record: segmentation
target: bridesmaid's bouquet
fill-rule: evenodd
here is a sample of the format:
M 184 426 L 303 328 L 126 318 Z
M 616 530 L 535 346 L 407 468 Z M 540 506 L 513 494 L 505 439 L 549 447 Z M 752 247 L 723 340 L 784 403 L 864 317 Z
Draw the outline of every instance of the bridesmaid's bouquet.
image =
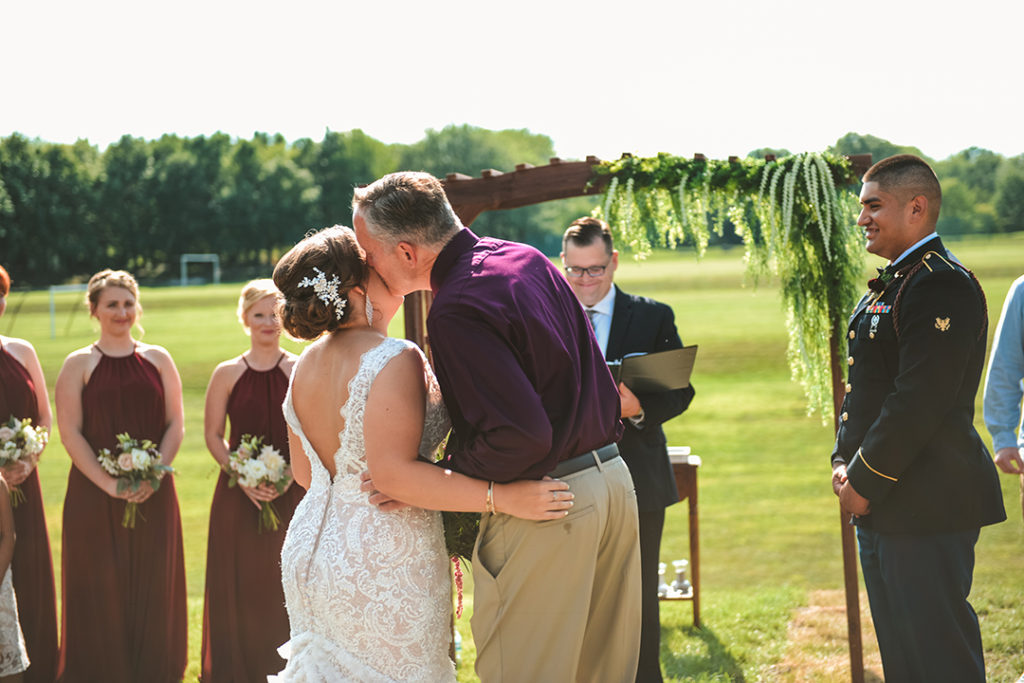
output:
M 32 427 L 30 418 L 19 419 L 13 416 L 0 428 L 0 468 L 25 460 L 33 460 L 42 452 L 48 441 L 48 432 L 42 427 Z M 11 507 L 16 507 L 25 499 L 23 491 L 17 486 L 11 486 L 10 491 Z
M 241 437 L 238 447 L 230 453 L 226 470 L 229 476 L 229 486 L 240 484 L 250 488 L 254 488 L 264 483 L 272 484 L 280 494 L 284 493 L 291 479 L 287 463 L 278 450 L 272 446 L 263 444 L 263 437 L 246 434 Z M 258 525 L 258 532 L 262 533 L 266 529 L 277 531 L 280 524 L 280 518 L 272 501 L 261 501 Z
M 162 456 L 153 442 L 145 439 L 141 440 L 134 439 L 127 433 L 117 434 L 118 443 L 113 452 L 103 447 L 98 454 L 98 460 L 105 471 L 118 480 L 116 492 L 121 493 L 127 490 L 137 491 L 144 482 L 148 482 L 154 491 L 158 490 L 163 476 L 174 471 L 171 466 L 161 464 Z M 135 528 L 138 511 L 138 503 L 127 501 L 122 521 L 122 526 L 131 529 Z

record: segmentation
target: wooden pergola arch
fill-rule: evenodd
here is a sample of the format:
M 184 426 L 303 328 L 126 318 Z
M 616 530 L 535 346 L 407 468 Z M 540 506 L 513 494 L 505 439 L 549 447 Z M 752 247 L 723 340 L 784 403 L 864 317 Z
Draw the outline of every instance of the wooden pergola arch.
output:
M 483 211 L 519 208 L 553 200 L 603 193 L 609 176 L 598 176 L 594 170 L 602 161 L 594 156 L 587 156 L 585 161 L 563 161 L 558 158 L 551 158 L 548 165 L 536 166 L 526 163 L 517 164 L 514 171 L 506 173 L 495 169 L 484 169 L 478 178 L 460 173 L 449 173 L 442 181 L 448 199 L 464 226 L 469 226 Z M 429 345 L 425 323 L 432 296 L 430 292 L 420 291 L 407 296 L 404 308 L 405 330 L 406 338 L 415 341 L 427 352 Z M 871 154 L 848 155 L 855 174 L 859 177 L 871 166 Z M 705 156 L 699 153 L 694 155 L 694 160 L 704 160 Z M 776 155 L 765 155 L 766 162 L 774 160 Z M 729 162 L 738 161 L 739 157 L 729 156 Z
M 597 157 L 588 155 L 584 161 L 565 161 L 552 157 L 546 166 L 536 166 L 526 163 L 518 164 L 512 173 L 487 168 L 477 178 L 460 173 L 450 173 L 442 181 L 448 199 L 464 226 L 468 226 L 484 211 L 518 208 L 553 200 L 581 196 L 602 194 L 610 178 L 595 174 L 595 167 L 603 163 Z M 840 510 L 851 679 L 855 683 L 863 683 L 864 678 L 860 616 L 856 541 L 848 514 Z M 430 291 L 417 291 L 407 296 L 404 306 L 405 337 L 414 341 L 429 355 L 429 340 L 426 330 L 426 319 L 432 299 Z M 833 337 L 831 342 L 834 424 L 837 430 L 845 386 L 839 351 L 840 341 Z M 855 177 L 860 177 L 872 164 L 872 154 L 847 155 Z M 694 154 L 694 160 L 705 160 L 704 154 Z M 775 155 L 765 155 L 766 162 L 775 160 Z M 739 161 L 739 157 L 729 156 L 729 162 Z

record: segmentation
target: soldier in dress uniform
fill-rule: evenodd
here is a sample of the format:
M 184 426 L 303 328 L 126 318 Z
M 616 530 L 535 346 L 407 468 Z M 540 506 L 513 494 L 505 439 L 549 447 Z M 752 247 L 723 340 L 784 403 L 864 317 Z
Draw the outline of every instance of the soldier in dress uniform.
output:
M 887 681 L 985 681 L 983 651 L 977 617 L 967 599 L 972 583 L 975 544 L 981 527 L 1005 520 L 1001 489 L 989 453 L 973 425 L 974 405 L 985 357 L 987 314 L 983 290 L 973 274 L 947 252 L 935 230 L 941 202 L 940 185 L 930 165 L 914 155 L 899 155 L 879 161 L 864 174 L 858 223 L 865 231 L 867 251 L 890 260 L 855 309 L 848 328 L 848 382 L 836 442 L 831 456 L 833 488 L 845 509 L 854 515 L 865 582 Z

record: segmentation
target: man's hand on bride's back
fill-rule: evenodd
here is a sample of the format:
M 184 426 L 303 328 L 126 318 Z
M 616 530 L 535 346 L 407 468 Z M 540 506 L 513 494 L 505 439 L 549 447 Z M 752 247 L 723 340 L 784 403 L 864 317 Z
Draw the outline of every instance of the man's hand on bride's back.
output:
M 574 494 L 569 489 L 569 483 L 546 477 L 540 481 L 530 480 L 521 480 L 505 484 L 494 484 L 494 506 L 496 511 L 525 519 L 540 521 L 561 519 L 566 516 L 573 505 Z
M 375 487 L 369 471 L 368 470 L 361 472 L 361 481 L 360 490 L 369 494 L 369 502 L 382 511 L 394 511 L 410 507 L 410 505 L 401 501 L 393 499 L 377 490 Z

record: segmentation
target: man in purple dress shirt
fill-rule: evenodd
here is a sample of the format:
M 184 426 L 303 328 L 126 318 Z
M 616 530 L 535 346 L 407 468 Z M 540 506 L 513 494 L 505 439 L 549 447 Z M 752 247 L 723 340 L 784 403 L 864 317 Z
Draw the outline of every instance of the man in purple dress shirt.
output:
M 427 324 L 434 365 L 454 429 L 447 448 L 448 466 L 467 475 L 498 482 L 549 475 L 569 482 L 576 504 L 563 521 L 531 522 L 499 513 L 483 515 L 474 560 L 474 611 L 472 625 L 477 652 L 476 669 L 482 681 L 634 681 L 639 646 L 640 594 L 637 506 L 631 477 L 614 444 L 621 435 L 619 395 L 578 300 L 556 267 L 536 249 L 522 244 L 477 236 L 460 224 L 437 179 L 427 173 L 392 173 L 354 194 L 354 228 L 369 261 L 396 295 L 429 288 L 435 293 Z

